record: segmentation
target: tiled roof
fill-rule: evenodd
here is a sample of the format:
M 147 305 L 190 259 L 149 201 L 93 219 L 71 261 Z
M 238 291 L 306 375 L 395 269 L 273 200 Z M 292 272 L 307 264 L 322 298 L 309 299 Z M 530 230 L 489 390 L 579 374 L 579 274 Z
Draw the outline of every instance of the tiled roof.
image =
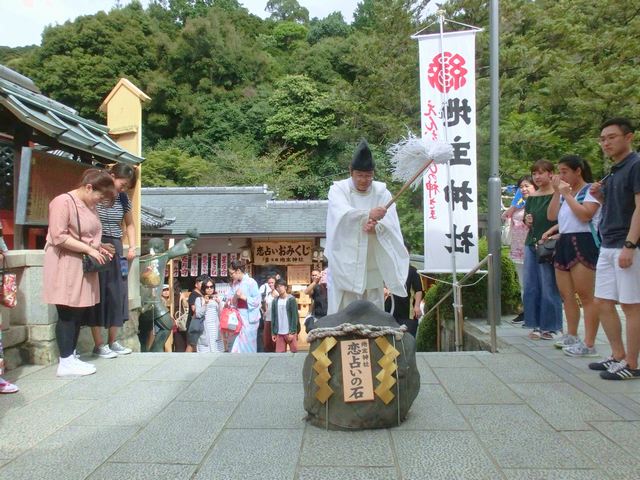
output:
M 143 231 L 148 230 L 153 230 L 162 229 L 167 226 L 174 222 L 175 222 L 176 218 L 169 218 L 165 217 L 164 212 L 160 209 L 153 208 L 142 205 L 141 208 L 141 223 Z
M 104 160 L 136 165 L 145 160 L 128 152 L 109 137 L 109 128 L 79 116 L 75 110 L 51 99 L 42 94 L 35 88 L 28 88 L 32 82 L 28 79 L 0 65 L 0 104 L 21 122 L 69 147 L 92 154 L 103 164 Z
M 175 217 L 175 221 L 167 228 L 174 235 L 184 234 L 188 229 L 197 228 L 201 235 L 247 236 L 266 235 L 309 235 L 324 236 L 326 225 L 327 201 L 314 200 L 298 201 L 281 201 L 273 199 L 274 193 L 265 186 L 259 187 L 196 187 L 174 188 L 142 188 L 142 203 L 146 206 L 161 210 L 166 217 Z

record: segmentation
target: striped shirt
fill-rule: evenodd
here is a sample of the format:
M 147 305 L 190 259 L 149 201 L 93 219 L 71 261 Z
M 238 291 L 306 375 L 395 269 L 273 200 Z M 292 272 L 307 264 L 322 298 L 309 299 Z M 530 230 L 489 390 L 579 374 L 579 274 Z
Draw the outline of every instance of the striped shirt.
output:
M 131 205 L 130 201 L 125 193 L 119 193 L 116 197 L 114 204 L 110 207 L 102 204 L 97 204 L 97 210 L 103 229 L 103 236 L 118 238 L 122 238 L 123 234 L 121 225 L 125 214 L 131 211 Z

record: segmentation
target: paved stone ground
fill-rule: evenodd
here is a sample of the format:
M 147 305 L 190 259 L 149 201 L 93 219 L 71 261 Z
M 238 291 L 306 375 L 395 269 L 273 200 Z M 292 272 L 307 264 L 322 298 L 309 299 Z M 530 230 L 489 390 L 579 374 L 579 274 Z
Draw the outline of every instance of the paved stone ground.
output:
M 587 360 L 567 358 L 549 342 L 527 340 L 526 330 L 506 324 L 498 330 L 503 343 L 500 353 L 418 354 L 422 389 L 404 424 L 394 429 L 362 432 L 330 432 L 305 424 L 301 372 L 305 355 L 134 354 L 112 360 L 95 360 L 99 372 L 91 377 L 57 380 L 54 367 L 22 367 L 7 375 L 21 386 L 20 394 L 0 396 L 0 479 L 116 479 L 329 479 L 333 480 L 406 479 L 640 479 L 640 382 L 606 382 L 586 368 Z M 608 353 L 604 340 L 599 340 L 601 352 Z

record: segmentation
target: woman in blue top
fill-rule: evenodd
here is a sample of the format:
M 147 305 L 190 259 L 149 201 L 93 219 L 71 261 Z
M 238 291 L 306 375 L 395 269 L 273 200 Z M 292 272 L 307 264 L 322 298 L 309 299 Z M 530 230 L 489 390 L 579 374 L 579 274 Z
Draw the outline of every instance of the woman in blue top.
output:
M 128 299 L 128 284 L 127 280 L 128 266 L 136 255 L 136 233 L 131 210 L 131 203 L 125 191 L 136 186 L 137 178 L 137 171 L 134 167 L 124 164 L 117 164 L 109 170 L 113 178 L 117 193 L 114 203 L 110 206 L 103 204 L 98 204 L 97 209 L 103 227 L 102 242 L 114 245 L 116 251 L 107 270 L 99 273 L 100 287 L 100 302 L 96 307 L 97 311 L 91 324 L 93 337 L 95 345 L 94 354 L 104 358 L 114 358 L 120 355 L 126 355 L 131 353 L 131 349 L 123 346 L 116 340 L 118 331 L 129 318 Z M 122 241 L 123 232 L 122 228 L 123 222 L 129 244 L 127 252 L 124 256 Z M 108 345 L 103 342 L 102 327 L 108 330 Z

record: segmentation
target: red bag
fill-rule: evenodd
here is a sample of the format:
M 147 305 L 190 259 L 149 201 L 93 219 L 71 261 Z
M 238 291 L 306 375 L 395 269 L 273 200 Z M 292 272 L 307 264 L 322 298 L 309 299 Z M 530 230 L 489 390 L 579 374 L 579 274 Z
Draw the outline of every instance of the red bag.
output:
M 12 308 L 16 307 L 17 303 L 17 277 L 15 273 L 11 273 L 1 272 L 2 280 L 2 287 L 0 293 L 0 303 L 4 306 L 8 308 Z
M 234 334 L 238 334 L 242 327 L 242 321 L 240 313 L 238 309 L 231 307 L 223 308 L 220 314 L 220 327 L 223 332 Z

